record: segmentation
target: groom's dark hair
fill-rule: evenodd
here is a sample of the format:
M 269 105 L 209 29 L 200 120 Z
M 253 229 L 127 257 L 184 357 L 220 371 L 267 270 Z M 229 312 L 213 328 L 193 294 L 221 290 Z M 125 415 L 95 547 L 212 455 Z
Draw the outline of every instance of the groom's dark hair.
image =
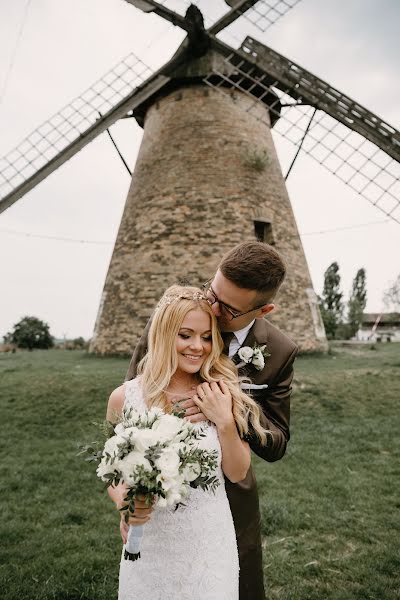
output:
M 256 290 L 265 301 L 270 301 L 274 296 L 284 279 L 286 271 L 285 263 L 277 251 L 270 245 L 262 242 L 254 241 L 240 243 L 236 246 L 225 255 L 219 265 L 219 269 L 224 276 L 240 288 L 254 290 Z

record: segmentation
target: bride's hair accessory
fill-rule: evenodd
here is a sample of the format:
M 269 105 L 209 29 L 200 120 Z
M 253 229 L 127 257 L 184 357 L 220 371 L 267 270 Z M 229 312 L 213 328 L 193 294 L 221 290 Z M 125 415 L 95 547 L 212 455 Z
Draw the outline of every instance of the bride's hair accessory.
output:
M 196 301 L 205 301 L 210 303 L 206 295 L 200 291 L 185 291 L 176 293 L 169 294 L 165 294 L 160 300 L 157 305 L 155 311 L 166 305 L 170 305 L 171 303 L 182 299 Z

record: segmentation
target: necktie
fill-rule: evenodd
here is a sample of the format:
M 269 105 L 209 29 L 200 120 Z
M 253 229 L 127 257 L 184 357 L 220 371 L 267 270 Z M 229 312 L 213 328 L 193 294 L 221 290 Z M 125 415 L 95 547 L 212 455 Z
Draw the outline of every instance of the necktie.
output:
M 236 335 L 232 332 L 221 332 L 221 336 L 223 340 L 224 344 L 223 352 L 224 354 L 229 356 L 229 349 L 230 343 L 235 336 Z

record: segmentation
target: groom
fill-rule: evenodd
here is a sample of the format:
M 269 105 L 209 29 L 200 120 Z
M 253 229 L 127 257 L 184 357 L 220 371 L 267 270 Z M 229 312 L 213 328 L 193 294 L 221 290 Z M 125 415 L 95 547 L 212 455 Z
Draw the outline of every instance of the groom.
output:
M 251 379 L 252 384 L 250 392 L 262 410 L 261 423 L 268 431 L 266 445 L 261 445 L 257 437 L 249 434 L 247 438 L 253 451 L 263 459 L 270 462 L 278 460 L 284 455 L 289 437 L 290 398 L 293 373 L 293 362 L 297 353 L 297 347 L 288 337 L 264 318 L 274 307 L 273 300 L 285 276 L 285 266 L 280 256 L 272 246 L 261 242 L 251 241 L 237 245 L 222 259 L 215 275 L 204 287 L 218 321 L 227 351 L 234 361 L 239 362 L 237 354 L 240 348 L 265 346 L 268 354 L 261 369 L 250 363 L 239 369 L 239 373 Z M 263 577 L 259 502 L 256 480 L 251 466 L 245 479 L 238 483 L 232 483 L 225 477 L 226 489 L 235 525 L 240 561 L 240 600 L 265 600 Z M 133 354 L 126 379 L 135 378 L 137 365 L 147 350 L 147 327 Z M 192 422 L 207 420 L 191 399 L 181 405 Z

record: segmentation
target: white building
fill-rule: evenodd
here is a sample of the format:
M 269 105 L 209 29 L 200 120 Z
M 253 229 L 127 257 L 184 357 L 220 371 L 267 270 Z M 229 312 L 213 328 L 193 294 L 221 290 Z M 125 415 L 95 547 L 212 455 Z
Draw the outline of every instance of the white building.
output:
M 395 341 L 400 342 L 400 313 L 364 313 L 362 324 L 355 337 L 360 341 L 383 342 L 390 342 Z

